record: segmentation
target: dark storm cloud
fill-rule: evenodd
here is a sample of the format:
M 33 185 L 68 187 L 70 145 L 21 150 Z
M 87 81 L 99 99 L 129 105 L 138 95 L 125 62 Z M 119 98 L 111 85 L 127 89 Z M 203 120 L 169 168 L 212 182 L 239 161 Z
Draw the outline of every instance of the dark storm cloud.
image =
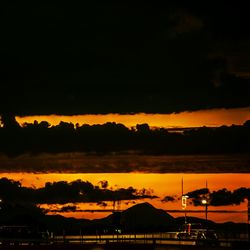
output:
M 244 188 L 242 187 L 233 191 L 228 190 L 225 188 L 216 191 L 210 192 L 208 191 L 210 190 L 203 188 L 205 189 L 196 190 L 187 194 L 195 206 L 196 205 L 202 205 L 201 201 L 205 198 L 206 199 L 207 199 L 209 205 L 214 206 L 236 205 L 238 205 L 246 200 L 250 200 L 250 188 Z
M 212 192 L 210 196 L 210 204 L 214 206 L 229 205 L 238 205 L 246 200 L 249 200 L 250 198 L 250 188 L 240 188 L 233 191 L 230 191 L 225 188 L 220 190 Z
M 1 21 L 2 38 L 1 43 L 2 52 L 0 60 L 1 76 L 0 113 L 13 113 L 21 115 L 58 113 L 57 114 L 111 113 L 127 113 L 143 112 L 154 113 L 167 113 L 205 108 L 250 106 L 249 81 L 228 75 L 232 73 L 227 68 L 227 58 L 238 49 L 233 41 L 250 41 L 248 25 L 249 17 L 246 6 L 237 2 L 233 4 L 223 1 L 212 3 L 208 0 L 197 5 L 193 1 L 174 3 L 156 3 L 152 1 L 137 2 L 132 4 L 118 2 L 114 4 L 88 2 L 79 4 L 66 1 L 37 1 L 27 4 L 22 1 L 3 3 Z
M 78 180 L 70 182 L 62 181 L 50 183 L 51 182 L 47 182 L 44 187 L 40 188 L 34 188 L 22 187 L 21 182 L 12 180 L 5 178 L 0 178 L 0 196 L 3 202 L 6 203 L 16 202 L 19 203 L 50 204 L 62 204 L 78 202 L 96 202 L 100 206 L 105 207 L 105 201 L 126 200 L 134 200 L 148 198 L 154 199 L 158 196 L 153 195 L 152 191 L 144 189 L 139 190 L 132 187 L 125 188 L 121 188 L 114 190 L 109 189 L 105 188 L 100 188 L 87 181 Z M 66 206 L 64 208 L 65 211 L 72 211 L 72 209 L 76 209 L 76 207 Z
M 250 199 L 250 188 L 241 187 L 233 191 L 228 190 L 225 188 L 216 191 L 210 192 L 209 189 L 205 188 L 192 191 L 186 194 L 184 194 L 188 196 L 188 202 L 192 204 L 192 203 L 196 206 L 203 206 L 202 204 L 202 200 L 205 199 L 208 201 L 208 205 L 211 206 L 221 206 L 234 205 L 238 205 L 245 201 Z M 176 201 L 179 199 L 178 198 L 171 196 L 167 196 L 163 198 L 162 202 L 171 202 Z
M 176 200 L 174 197 L 170 196 L 166 196 L 160 201 L 165 202 L 172 202 Z
M 190 192 L 186 194 L 189 198 L 197 198 L 201 196 L 201 195 L 205 195 L 208 194 L 209 190 L 207 188 L 204 188 Z
M 112 172 L 116 169 L 125 172 L 130 172 L 141 166 L 137 166 L 134 162 L 126 160 L 113 165 L 111 160 L 106 161 L 104 155 L 135 154 L 153 155 L 214 154 L 221 154 L 242 153 L 249 154 L 250 150 L 250 121 L 247 121 L 242 125 L 223 126 L 215 128 L 201 127 L 202 128 L 184 129 L 183 133 L 177 132 L 171 132 L 167 129 L 161 128 L 150 128 L 148 124 L 139 124 L 134 128 L 128 128 L 122 124 L 118 124 L 109 122 L 101 125 L 77 125 L 76 127 L 71 123 L 62 122 L 55 126 L 50 126 L 48 122 L 44 122 L 25 123 L 22 127 L 13 119 L 7 119 L 3 116 L 3 127 L 0 127 L 0 153 L 12 157 L 28 154 L 33 155 L 47 153 L 51 154 L 81 152 L 87 154 L 93 154 L 92 159 L 98 155 L 102 155 L 99 159 L 95 158 L 91 168 L 101 172 L 105 166 L 107 172 Z M 81 167 L 85 168 L 87 164 L 73 159 L 65 159 L 64 164 L 60 169 L 63 170 L 72 165 L 71 170 Z M 34 171 L 45 170 L 44 167 L 56 170 L 57 166 L 57 162 L 47 162 L 47 166 L 44 162 L 33 165 Z M 2 159 L 0 169 L 8 168 L 11 164 L 11 159 Z M 144 164 L 143 169 L 148 171 L 149 162 L 143 159 Z M 25 158 L 23 161 L 17 162 L 14 170 L 19 168 L 20 164 L 24 164 Z M 156 168 L 159 172 L 162 166 L 160 165 Z M 28 163 L 24 168 L 29 169 Z M 100 183 L 104 186 L 108 183 Z M 232 163 L 227 166 L 229 168 Z M 195 169 L 193 164 L 192 168 Z

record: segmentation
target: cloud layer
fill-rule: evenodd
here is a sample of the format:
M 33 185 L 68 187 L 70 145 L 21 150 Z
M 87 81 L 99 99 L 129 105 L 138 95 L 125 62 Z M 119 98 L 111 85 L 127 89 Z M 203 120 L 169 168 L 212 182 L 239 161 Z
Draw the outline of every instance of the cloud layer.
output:
M 233 125 L 229 127 L 223 126 L 216 128 L 200 127 L 202 128 L 187 129 L 182 133 L 169 131 L 163 128 L 151 129 L 148 124 L 139 124 L 134 128 L 130 129 L 121 124 L 112 123 L 108 123 L 101 125 L 90 125 L 84 124 L 75 128 L 73 124 L 62 122 L 59 125 L 51 126 L 45 121 L 42 122 L 26 123 L 21 128 L 12 116 L 2 116 L 3 127 L 0 130 L 0 152 L 9 156 L 16 156 L 24 154 L 59 153 L 71 153 L 78 152 L 100 154 L 120 153 L 129 152 L 136 152 L 140 154 L 151 155 L 211 154 L 249 153 L 250 145 L 249 136 L 250 138 L 250 121 L 245 122 L 242 126 Z
M 105 206 L 105 201 L 130 200 L 134 200 L 148 198 L 158 198 L 152 192 L 151 190 L 142 189 L 138 190 L 132 187 L 124 188 L 120 188 L 115 190 L 110 187 L 104 187 L 95 186 L 91 183 L 87 181 L 78 180 L 70 182 L 62 181 L 50 183 L 51 182 L 47 182 L 44 187 L 40 188 L 34 188 L 22 187 L 21 182 L 12 180 L 5 178 L 0 178 L 0 196 L 4 205 L 6 203 L 37 204 L 61 204 L 83 202 L 95 202 L 101 206 Z M 66 210 L 70 210 L 74 209 L 74 207 L 65 207 Z
M 245 4 L 235 2 L 233 6 L 227 2 L 214 3 L 208 1 L 198 4 L 193 1 L 189 3 L 157 3 L 152 2 L 142 3 L 104 3 L 81 3 L 73 4 L 63 0 L 56 2 L 38 1 L 27 4 L 22 2 L 4 3 L 1 18 L 1 26 L 2 34 L 1 45 L 4 49 L 0 59 L 1 83 L 0 113 L 14 113 L 20 115 L 45 114 L 129 113 L 143 112 L 150 113 L 166 113 L 220 107 L 239 107 L 250 106 L 250 87 L 249 81 L 230 69 L 231 65 L 235 69 L 231 54 L 236 52 L 238 60 L 250 48 L 241 45 L 242 41 L 248 42 L 250 38 L 248 26 L 249 16 Z M 244 65 L 238 71 L 246 70 L 249 65 Z M 235 40 L 239 43 L 235 48 Z
M 205 206 L 202 204 L 202 200 L 206 199 L 208 205 L 211 206 L 221 206 L 234 205 L 238 205 L 244 202 L 245 201 L 250 199 L 250 188 L 248 188 L 242 187 L 232 191 L 228 190 L 225 188 L 223 188 L 219 190 L 211 192 L 206 188 L 195 190 L 185 194 L 186 195 L 188 196 L 188 202 L 189 202 L 196 206 Z M 176 201 L 176 197 L 167 196 L 161 201 L 165 202 L 169 202 Z

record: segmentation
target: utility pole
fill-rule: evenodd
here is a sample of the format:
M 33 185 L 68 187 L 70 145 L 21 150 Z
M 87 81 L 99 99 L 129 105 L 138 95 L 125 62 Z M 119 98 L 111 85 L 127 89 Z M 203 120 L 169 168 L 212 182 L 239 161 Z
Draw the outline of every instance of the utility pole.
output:
M 207 227 L 208 213 L 208 207 L 209 199 L 207 193 L 205 197 L 205 198 L 202 199 L 201 202 L 205 207 L 205 219 L 206 229 Z M 207 190 L 208 190 L 207 179 L 206 182 L 206 187 L 205 185 L 206 189 Z
M 184 190 L 183 185 L 184 187 L 183 179 L 182 177 L 181 187 L 182 193 L 182 209 L 184 210 L 185 220 L 185 225 L 187 223 L 187 219 L 186 212 L 187 202 L 188 196 L 186 195 L 184 195 L 184 191 L 182 190 Z
M 250 226 L 249 227 L 250 224 L 250 200 L 248 196 L 248 202 L 247 207 L 248 205 L 247 214 L 247 236 L 249 242 L 250 240 L 249 228 Z

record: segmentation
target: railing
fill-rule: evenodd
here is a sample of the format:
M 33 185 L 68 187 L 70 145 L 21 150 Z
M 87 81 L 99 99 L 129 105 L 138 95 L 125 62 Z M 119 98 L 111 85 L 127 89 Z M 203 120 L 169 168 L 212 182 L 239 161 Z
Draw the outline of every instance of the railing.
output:
M 202 246 L 211 245 L 215 245 L 219 247 L 235 248 L 241 249 L 241 246 L 249 246 L 249 241 L 246 239 L 221 239 L 217 241 L 207 240 L 187 239 L 177 239 L 177 232 L 169 232 L 167 233 L 162 233 L 140 234 L 123 234 L 101 235 L 94 235 L 60 236 L 55 236 L 51 238 L 45 240 L 41 239 L 25 239 L 11 238 L 13 239 L 0 238 L 1 245 L 51 245 L 55 246 L 68 245 L 97 245 L 102 246 L 118 244 L 131 245 L 172 245 L 189 246 L 204 245 Z
M 68 236 L 55 236 L 53 239 L 53 244 L 110 244 L 114 243 L 135 244 L 145 244 L 168 245 L 198 245 L 196 244 L 203 245 L 215 245 L 225 247 L 231 247 L 237 245 L 246 245 L 250 242 L 246 239 L 231 239 L 209 240 L 185 239 L 181 239 L 181 240 L 177 238 L 177 232 L 169 232 L 167 233 L 163 233 L 141 234 L 124 234 L 102 235 L 90 235 Z

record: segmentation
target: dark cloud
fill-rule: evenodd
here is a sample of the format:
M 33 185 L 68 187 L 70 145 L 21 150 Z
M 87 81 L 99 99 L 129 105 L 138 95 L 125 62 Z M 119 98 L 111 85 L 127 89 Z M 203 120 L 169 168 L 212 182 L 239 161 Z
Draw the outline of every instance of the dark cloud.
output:
M 35 204 L 61 204 L 81 202 L 96 202 L 99 206 L 105 207 L 105 201 L 126 200 L 134 200 L 148 198 L 157 198 L 157 196 L 153 195 L 152 191 L 143 189 L 139 190 L 132 187 L 125 188 L 121 188 L 114 190 L 109 189 L 105 188 L 100 189 L 100 188 L 87 181 L 78 180 L 70 182 L 62 181 L 50 183 L 51 182 L 47 182 L 44 187 L 40 188 L 34 188 L 22 187 L 21 182 L 12 180 L 5 178 L 0 178 L 0 196 L 4 204 L 10 203 Z M 68 206 L 64 206 L 62 211 L 72 211 L 73 209 L 77 209 L 76 207 Z
M 16 156 L 25 154 L 58 153 L 68 153 L 79 152 L 99 154 L 124 153 L 133 152 L 148 155 L 205 154 L 214 154 L 243 153 L 248 154 L 250 149 L 250 133 L 249 120 L 242 125 L 223 126 L 216 128 L 200 127 L 202 128 L 184 129 L 183 133 L 175 132 L 169 132 L 168 129 L 160 128 L 150 128 L 148 124 L 142 124 L 138 125 L 134 128 L 128 128 L 123 125 L 110 122 L 102 125 L 85 125 L 75 127 L 72 123 L 61 122 L 59 125 L 51 126 L 46 122 L 42 122 L 26 123 L 22 128 L 12 119 L 7 119 L 3 119 L 3 128 L 0 127 L 0 152 L 9 156 Z M 104 186 L 108 183 L 99 183 Z M 1 168 L 4 168 L 4 164 L 2 164 Z
M 117 173 L 130 173 L 134 172 L 151 173 L 224 173 L 249 173 L 249 164 L 250 156 L 246 154 L 242 155 L 235 154 L 229 155 L 206 155 L 187 155 L 183 156 L 175 155 L 145 155 L 134 152 L 122 153 L 99 154 L 69 153 L 47 154 L 30 155 L 28 154 L 20 155 L 16 157 L 9 157 L 5 155 L 0 155 L 0 159 L 1 163 L 0 168 L 0 173 L 19 172 L 44 173 Z
M 170 196 L 166 196 L 160 201 L 165 202 L 172 202 L 176 200 L 174 197 Z
M 103 208 L 107 207 L 108 205 L 106 202 L 102 201 L 100 202 L 98 202 L 97 205 Z
M 250 200 L 250 188 L 242 188 L 244 187 L 232 191 L 228 190 L 225 188 L 215 191 L 211 192 L 208 191 L 210 190 L 203 188 L 205 189 L 196 190 L 192 192 L 189 193 L 189 197 L 192 201 L 194 205 L 202 205 L 201 201 L 205 198 L 207 199 L 209 205 L 214 206 L 215 206 L 238 205 L 246 200 Z
M 59 209 L 51 210 L 49 211 L 52 212 L 61 212 L 65 213 L 66 212 L 74 212 L 78 211 L 77 206 L 73 205 L 66 205 L 68 206 L 64 206 Z
M 238 107 L 250 105 L 249 81 L 238 76 L 232 80 L 229 76 L 236 73 L 228 69 L 229 58 L 233 51 L 243 55 L 250 46 L 242 47 L 240 41 L 250 41 L 249 28 L 249 16 L 245 4 L 239 3 L 230 4 L 224 1 L 217 3 L 206 1 L 199 4 L 193 2 L 165 3 L 156 3 L 152 1 L 130 3 L 80 3 L 36 1 L 29 4 L 18 1 L 2 4 L 1 25 L 2 38 L 1 43 L 0 71 L 1 88 L 0 113 L 13 113 L 21 115 L 42 114 L 49 114 L 119 113 L 133 113 L 137 112 L 158 113 L 167 113 L 217 107 Z M 218 65 L 218 55 L 224 62 Z
M 210 204 L 214 206 L 229 205 L 238 205 L 246 200 L 249 200 L 250 198 L 250 188 L 240 188 L 233 191 L 230 191 L 224 188 L 220 190 L 212 192 L 210 196 Z
M 193 199 L 200 197 L 201 195 L 205 195 L 209 193 L 209 190 L 207 188 L 203 188 L 201 189 L 190 192 L 189 191 L 186 195 L 190 198 L 195 198 Z
M 99 181 L 99 185 L 100 184 L 102 188 L 107 188 L 108 186 L 108 181 L 104 180 L 103 181 Z
M 210 192 L 209 189 L 205 188 L 192 191 L 186 194 L 184 194 L 188 196 L 188 202 L 196 206 L 205 206 L 202 204 L 202 200 L 205 199 L 207 200 L 209 206 L 221 206 L 234 205 L 238 205 L 245 201 L 250 199 L 250 188 L 249 188 L 242 187 L 235 190 L 231 191 L 224 188 L 216 191 Z M 179 199 L 173 196 L 167 196 L 161 201 L 166 202 L 171 202 L 176 201 Z

